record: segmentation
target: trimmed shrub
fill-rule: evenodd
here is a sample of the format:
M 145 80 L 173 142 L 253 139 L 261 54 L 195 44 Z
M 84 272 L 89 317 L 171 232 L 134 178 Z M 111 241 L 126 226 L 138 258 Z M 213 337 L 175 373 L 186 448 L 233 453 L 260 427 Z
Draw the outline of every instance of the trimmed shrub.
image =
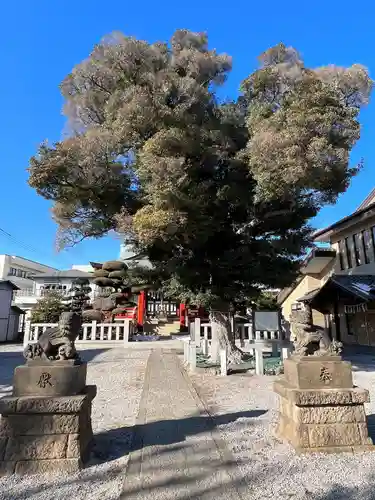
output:
M 101 277 L 103 278 L 96 278 L 94 281 L 94 283 L 100 287 L 110 287 L 114 285 L 113 280 L 110 280 L 112 279 Z
M 119 270 L 115 271 L 111 271 L 108 276 L 109 278 L 113 279 L 121 279 L 125 278 L 127 274 L 126 271 L 127 270 Z
M 103 318 L 103 315 L 100 310 L 96 310 L 90 309 L 92 310 L 86 310 L 82 312 L 82 316 L 84 320 L 94 321 L 98 321 L 101 322 Z
M 99 270 L 95 270 L 94 275 L 97 278 L 104 277 L 108 277 L 109 273 L 109 271 L 101 269 L 97 269 Z
M 126 269 L 127 269 L 127 267 L 125 263 L 121 261 L 108 261 L 104 263 L 102 268 L 105 270 L 110 271 L 120 271 Z

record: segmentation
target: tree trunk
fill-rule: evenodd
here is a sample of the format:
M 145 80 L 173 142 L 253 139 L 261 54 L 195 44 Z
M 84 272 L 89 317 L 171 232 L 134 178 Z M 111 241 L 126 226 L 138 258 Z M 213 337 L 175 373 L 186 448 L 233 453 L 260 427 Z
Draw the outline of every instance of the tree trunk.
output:
M 231 323 L 229 317 L 219 311 L 210 311 L 210 320 L 212 332 L 212 339 L 217 339 L 220 349 L 226 349 L 227 353 L 227 359 L 229 365 L 234 364 L 238 364 L 242 362 L 243 358 L 243 353 L 235 344 L 235 340 L 232 333 L 231 327 Z M 216 362 L 218 360 L 212 360 Z

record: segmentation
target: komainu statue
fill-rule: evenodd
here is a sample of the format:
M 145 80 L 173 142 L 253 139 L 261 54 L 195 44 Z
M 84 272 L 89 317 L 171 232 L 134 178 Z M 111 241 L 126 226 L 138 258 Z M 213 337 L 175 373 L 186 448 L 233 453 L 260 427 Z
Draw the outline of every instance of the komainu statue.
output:
M 63 312 L 60 316 L 58 327 L 47 328 L 40 337 L 36 344 L 29 344 L 24 351 L 24 357 L 28 360 L 32 359 L 49 360 L 51 361 L 56 360 L 79 359 L 75 346 L 75 341 L 80 332 L 82 321 L 82 317 L 80 313 L 68 311 L 70 312 Z
M 312 324 L 312 311 L 310 307 L 306 305 L 304 310 L 292 311 L 290 318 L 290 326 L 295 349 L 294 354 L 298 356 L 308 356 L 312 355 L 319 356 L 335 356 L 340 355 L 342 348 L 342 344 L 334 340 L 332 342 L 323 328 L 316 326 Z

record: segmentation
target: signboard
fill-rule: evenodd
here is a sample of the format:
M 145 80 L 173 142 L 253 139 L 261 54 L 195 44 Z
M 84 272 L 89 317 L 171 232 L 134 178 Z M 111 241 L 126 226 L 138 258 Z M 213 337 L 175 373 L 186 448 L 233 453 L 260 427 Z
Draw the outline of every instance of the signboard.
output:
M 253 311 L 253 322 L 254 326 L 253 331 L 280 331 L 280 311 Z

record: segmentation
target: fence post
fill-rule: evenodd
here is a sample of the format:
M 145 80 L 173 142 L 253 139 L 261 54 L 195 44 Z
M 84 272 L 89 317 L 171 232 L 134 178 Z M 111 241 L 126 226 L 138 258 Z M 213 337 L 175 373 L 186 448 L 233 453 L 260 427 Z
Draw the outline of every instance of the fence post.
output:
M 231 332 L 233 336 L 234 339 L 235 336 L 235 321 L 234 316 L 232 313 L 230 316 L 230 326 Z
M 196 346 L 198 347 L 200 346 L 201 332 L 201 323 L 200 318 L 195 318 L 194 323 L 194 341 Z
M 255 365 L 256 363 L 255 371 L 257 375 L 263 375 L 264 373 L 264 368 L 263 357 L 262 346 L 257 346 L 255 349 Z
M 272 357 L 278 357 L 278 341 L 275 340 L 275 338 L 272 342 Z
M 188 364 L 189 360 L 189 343 L 185 341 L 183 342 L 184 350 L 184 365 Z
M 91 341 L 95 341 L 96 339 L 97 322 L 98 321 L 92 321 L 91 336 Z
M 286 359 L 288 359 L 290 355 L 290 348 L 285 346 L 281 348 L 281 357 L 283 361 Z
M 203 354 L 206 356 L 208 355 L 208 327 L 204 327 L 204 335 L 202 347 Z
M 189 343 L 189 366 L 191 371 L 195 371 L 196 367 L 196 345 L 194 341 Z
M 217 334 L 216 329 L 214 329 L 211 325 L 211 358 L 214 363 L 218 362 L 220 358 L 220 348 L 219 339 L 217 338 Z
M 23 346 L 26 347 L 29 343 L 30 339 L 31 327 L 31 322 L 30 320 L 26 320 L 25 323 L 23 341 Z
M 254 334 L 253 323 L 250 323 L 248 331 L 249 333 L 249 342 L 250 342 L 254 341 Z
M 220 352 L 220 372 L 221 376 L 227 376 L 227 353 L 226 349 L 221 349 Z
M 130 327 L 130 319 L 125 319 L 124 322 L 124 335 L 123 339 L 124 347 L 128 345 L 129 341 Z
M 244 347 L 245 345 L 244 339 L 245 337 L 245 325 L 239 325 L 238 328 L 239 328 L 240 346 L 240 347 Z

